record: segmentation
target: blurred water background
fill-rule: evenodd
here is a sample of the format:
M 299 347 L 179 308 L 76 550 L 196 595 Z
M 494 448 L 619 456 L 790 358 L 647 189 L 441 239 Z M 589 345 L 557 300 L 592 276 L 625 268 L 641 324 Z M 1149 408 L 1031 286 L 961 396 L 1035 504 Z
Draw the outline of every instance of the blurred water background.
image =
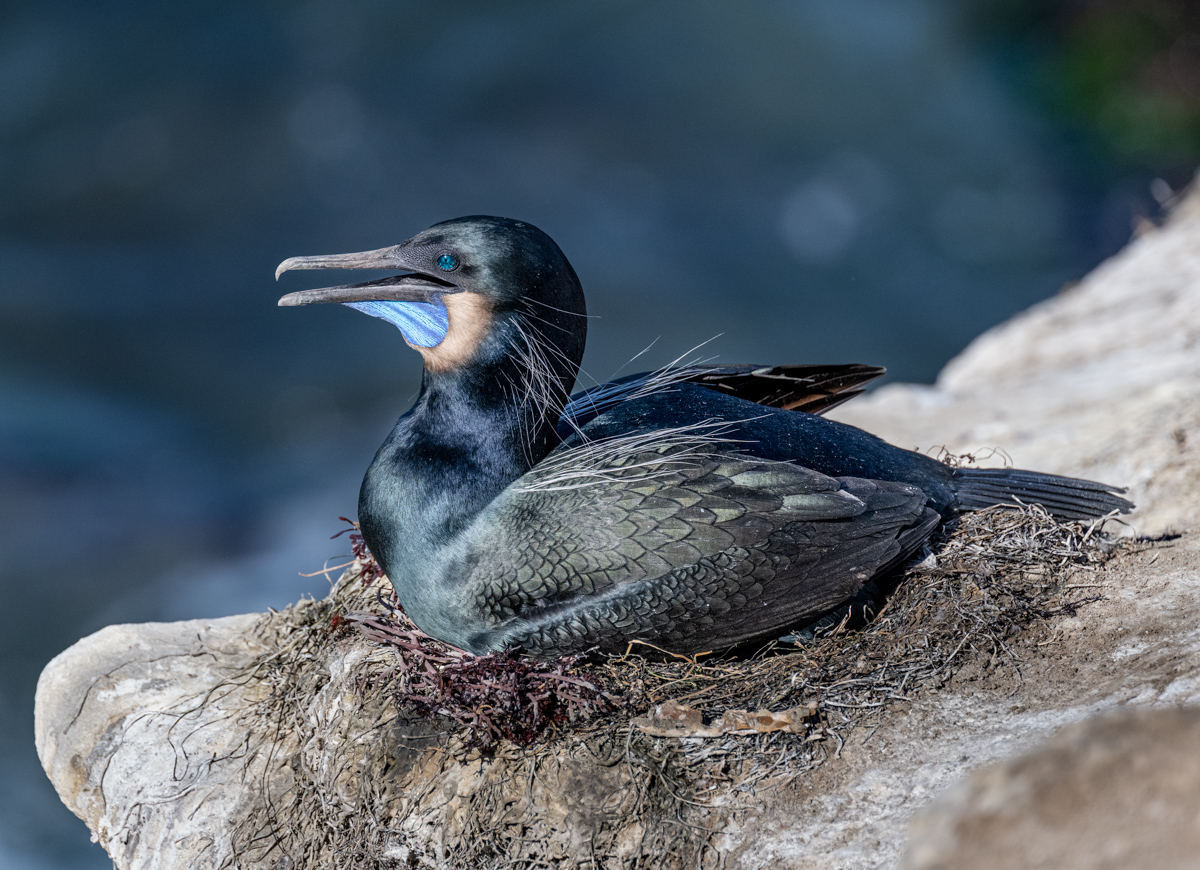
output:
M 328 589 L 325 579 L 300 577 L 345 550 L 337 515 L 353 516 L 361 471 L 418 386 L 419 361 L 390 326 L 341 308 L 276 309 L 279 294 L 317 284 L 304 272 L 273 283 L 273 266 L 289 255 L 354 251 L 394 244 L 435 221 L 474 212 L 523 218 L 557 239 L 583 279 L 593 315 L 585 370 L 601 381 L 657 338 L 634 370 L 664 363 L 701 341 L 724 362 L 858 361 L 889 366 L 892 378 L 926 382 L 976 334 L 1076 279 L 1127 241 L 1137 220 L 1153 220 L 1200 160 L 1200 17 L 1190 0 L 710 0 L 246 2 L 37 2 L 0 2 L 0 585 L 7 628 L 0 637 L 0 868 L 107 867 L 107 858 L 51 792 L 31 748 L 32 692 L 42 665 L 76 639 L 112 622 L 217 616 L 279 606 Z

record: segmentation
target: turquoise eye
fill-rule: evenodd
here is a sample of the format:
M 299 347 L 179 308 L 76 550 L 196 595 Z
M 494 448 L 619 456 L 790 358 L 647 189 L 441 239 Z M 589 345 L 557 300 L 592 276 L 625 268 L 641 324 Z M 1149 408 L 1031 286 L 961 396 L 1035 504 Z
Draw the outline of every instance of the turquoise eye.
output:
M 457 258 L 450 254 L 446 253 L 439 256 L 436 261 L 438 267 L 442 270 L 447 271 L 451 271 L 457 267 L 458 263 Z

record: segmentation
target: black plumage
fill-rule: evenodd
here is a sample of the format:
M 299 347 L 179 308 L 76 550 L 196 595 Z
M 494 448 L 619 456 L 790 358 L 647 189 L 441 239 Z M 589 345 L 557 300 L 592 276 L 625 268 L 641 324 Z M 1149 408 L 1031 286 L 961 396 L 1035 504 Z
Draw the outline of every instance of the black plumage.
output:
M 379 450 L 363 481 L 359 509 L 362 532 L 410 616 L 425 632 L 476 653 L 512 647 L 537 656 L 596 648 L 619 653 L 634 639 L 683 654 L 722 648 L 800 628 L 854 597 L 917 550 L 941 521 L 959 512 L 1019 500 L 1040 503 L 1060 518 L 1090 518 L 1133 507 L 1104 484 L 1012 469 L 957 469 L 820 416 L 883 371 L 869 366 L 684 366 L 635 375 L 568 397 L 583 351 L 587 328 L 582 288 L 567 259 L 549 237 L 527 223 L 475 216 L 436 225 L 398 246 L 360 254 L 293 258 L 279 268 L 393 268 L 408 273 L 394 278 L 290 294 L 280 305 L 343 301 L 394 323 L 426 361 L 421 394 Z

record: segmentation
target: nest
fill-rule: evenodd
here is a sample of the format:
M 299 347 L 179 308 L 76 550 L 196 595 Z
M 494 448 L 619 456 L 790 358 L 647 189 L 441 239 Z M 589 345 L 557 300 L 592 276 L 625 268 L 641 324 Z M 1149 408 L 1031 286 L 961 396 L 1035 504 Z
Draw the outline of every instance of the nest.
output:
M 246 714 L 260 745 L 248 756 L 264 766 L 251 811 L 238 823 L 230 866 L 362 868 L 436 866 L 476 867 L 717 866 L 721 825 L 751 792 L 780 788 L 836 758 L 854 731 L 876 727 L 885 715 L 956 680 L 998 678 L 1019 686 L 1021 665 L 1054 620 L 1098 598 L 1090 574 L 1124 546 L 1088 525 L 1056 522 L 1038 507 L 978 511 L 943 529 L 924 559 L 907 566 L 880 612 L 860 631 L 843 623 L 804 646 L 774 643 L 743 657 L 671 658 L 637 646 L 621 658 L 590 660 L 574 657 L 544 663 L 503 655 L 474 657 L 435 641 L 408 622 L 357 535 L 352 540 L 356 556 L 325 601 L 307 601 L 267 619 L 260 630 L 275 650 L 235 679 L 261 681 L 261 700 Z

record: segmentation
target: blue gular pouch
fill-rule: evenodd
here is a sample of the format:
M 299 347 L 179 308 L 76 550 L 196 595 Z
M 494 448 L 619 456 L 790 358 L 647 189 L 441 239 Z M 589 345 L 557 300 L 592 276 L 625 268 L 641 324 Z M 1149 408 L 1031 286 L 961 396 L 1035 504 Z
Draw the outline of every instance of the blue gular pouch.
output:
M 343 304 L 374 317 L 386 320 L 397 327 L 410 345 L 426 348 L 434 347 L 443 341 L 448 331 L 448 315 L 446 307 L 440 300 L 432 302 L 379 301 L 349 302 Z

